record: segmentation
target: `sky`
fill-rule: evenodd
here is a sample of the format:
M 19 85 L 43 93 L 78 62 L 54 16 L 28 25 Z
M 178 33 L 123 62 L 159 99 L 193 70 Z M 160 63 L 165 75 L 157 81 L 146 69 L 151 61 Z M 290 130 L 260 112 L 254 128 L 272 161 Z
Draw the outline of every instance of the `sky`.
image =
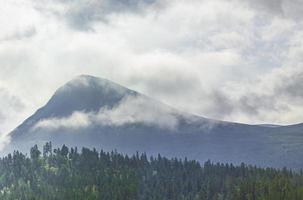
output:
M 293 124 L 303 122 L 303 2 L 298 0 L 143 0 L 6 0 L 1 2 L 0 15 L 0 135 L 5 135 L 47 102 L 56 89 L 80 74 L 88 74 L 108 79 L 145 94 L 183 111 L 215 119 L 253 124 Z

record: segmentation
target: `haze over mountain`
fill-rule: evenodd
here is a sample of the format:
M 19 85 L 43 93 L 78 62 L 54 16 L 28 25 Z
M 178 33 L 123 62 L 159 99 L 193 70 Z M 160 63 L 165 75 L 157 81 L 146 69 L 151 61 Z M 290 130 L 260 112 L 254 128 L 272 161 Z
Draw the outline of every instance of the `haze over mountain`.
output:
M 66 144 L 70 146 L 86 146 L 100 148 L 111 151 L 115 149 L 124 153 L 146 152 L 150 155 L 155 155 L 159 153 L 166 156 L 175 157 L 186 157 L 203 161 L 210 159 L 214 161 L 239 163 L 243 162 L 260 166 L 283 167 L 299 168 L 303 166 L 303 128 L 301 124 L 291 126 L 251 125 L 219 121 L 205 118 L 179 111 L 158 101 L 105 79 L 97 78 L 92 76 L 82 75 L 69 82 L 57 90 L 47 104 L 26 120 L 11 133 L 11 143 L 6 150 L 18 149 L 24 150 L 35 144 L 42 144 L 48 141 L 52 141 L 56 145 Z

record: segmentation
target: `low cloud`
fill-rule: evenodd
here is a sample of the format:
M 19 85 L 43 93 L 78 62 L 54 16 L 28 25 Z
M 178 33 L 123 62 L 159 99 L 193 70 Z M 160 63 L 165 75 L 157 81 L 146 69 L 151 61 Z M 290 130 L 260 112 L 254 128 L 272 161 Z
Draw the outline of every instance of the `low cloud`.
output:
M 45 119 L 37 123 L 34 127 L 36 130 L 41 128 L 49 130 L 66 129 L 70 129 L 75 130 L 80 128 L 86 128 L 92 125 L 115 126 L 121 126 L 131 124 L 143 124 L 149 126 L 156 126 L 162 129 L 167 129 L 172 130 L 177 128 L 178 124 L 177 114 L 174 110 L 167 107 L 158 102 L 149 99 L 143 96 L 137 97 L 139 96 L 130 96 L 125 98 L 116 106 L 111 109 L 105 107 L 100 109 L 98 113 L 92 112 L 87 113 L 83 112 L 74 112 L 71 116 L 64 118 L 57 118 Z
M 80 112 L 74 112 L 72 115 L 66 118 L 55 118 L 45 119 L 40 121 L 35 125 L 34 129 L 43 128 L 41 129 L 54 130 L 64 128 L 74 129 L 75 130 L 81 128 L 85 128 L 91 125 L 91 114 L 88 114 Z

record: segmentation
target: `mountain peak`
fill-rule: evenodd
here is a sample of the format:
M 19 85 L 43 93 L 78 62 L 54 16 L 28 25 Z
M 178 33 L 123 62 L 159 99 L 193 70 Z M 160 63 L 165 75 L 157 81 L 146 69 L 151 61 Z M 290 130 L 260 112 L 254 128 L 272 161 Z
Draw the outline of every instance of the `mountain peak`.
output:
M 76 77 L 58 89 L 45 106 L 39 109 L 33 116 L 29 118 L 13 132 L 23 132 L 27 131 L 27 127 L 29 127 L 38 121 L 49 118 L 60 118 L 69 116 L 77 111 L 90 112 L 98 112 L 102 108 L 111 108 L 119 104 L 121 100 L 127 97 L 132 96 L 136 96 L 140 94 L 109 80 L 88 75 L 81 75 Z M 16 133 L 12 135 L 16 135 Z
M 97 111 L 103 107 L 109 107 L 109 108 L 114 106 L 127 96 L 133 95 L 137 95 L 137 93 L 131 90 L 109 80 L 88 75 L 81 75 L 76 77 L 58 89 L 50 100 L 47 105 L 51 107 L 53 111 L 55 106 L 57 110 L 63 111 L 63 116 L 69 115 L 75 111 Z M 58 115 L 62 118 L 61 114 Z M 58 110 L 58 106 L 60 107 Z
M 89 81 L 104 82 L 112 82 L 107 79 L 103 78 L 90 75 L 86 74 L 82 74 L 80 75 L 79 75 L 72 79 L 70 82 L 85 81 Z
M 67 89 L 86 88 L 90 88 L 88 87 L 95 88 L 101 88 L 105 89 L 111 87 L 109 88 L 116 89 L 127 89 L 122 86 L 118 84 L 103 78 L 101 78 L 89 75 L 80 75 L 76 77 L 68 82 L 67 83 L 57 90 L 57 92 L 61 92 L 59 91 Z
M 93 79 L 102 79 L 102 78 L 94 76 L 87 74 L 82 74 L 77 76 L 76 75 L 75 79 L 80 78 Z
M 110 151 L 116 149 L 124 153 L 133 153 L 137 151 L 145 152 L 151 155 L 163 154 L 170 157 L 185 157 L 202 161 L 208 159 L 220 162 L 230 162 L 235 163 L 244 162 L 255 165 L 283 167 L 288 163 L 287 167 L 301 168 L 303 164 L 302 157 L 302 144 L 297 141 L 303 141 L 302 126 L 278 127 L 274 128 L 216 121 L 175 111 L 166 105 L 154 100 L 150 97 L 141 94 L 108 80 L 87 75 L 82 75 L 76 77 L 60 88 L 57 91 L 45 106 L 41 108 L 11 133 L 11 142 L 10 147 L 18 147 L 18 149 L 27 149 L 35 144 L 41 144 L 51 140 L 56 146 L 66 144 L 72 146 L 78 146 L 101 147 Z M 288 152 L 300 152 L 294 154 Z

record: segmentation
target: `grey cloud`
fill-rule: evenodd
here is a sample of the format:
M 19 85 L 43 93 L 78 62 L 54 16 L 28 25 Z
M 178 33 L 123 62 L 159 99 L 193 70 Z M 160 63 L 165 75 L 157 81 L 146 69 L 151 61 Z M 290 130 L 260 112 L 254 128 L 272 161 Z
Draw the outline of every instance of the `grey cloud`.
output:
M 284 0 L 285 4 L 284 5 L 284 9 L 286 13 L 286 15 L 290 15 L 292 18 L 296 19 L 301 20 L 303 16 L 303 2 L 300 0 L 296 0 L 288 1 Z
M 279 123 L 283 123 L 283 121 L 279 121 L 284 117 L 278 115 L 286 115 L 297 112 L 293 109 L 301 109 L 303 97 L 303 67 L 281 67 L 264 76 L 260 80 L 256 80 L 255 83 L 242 84 L 241 86 L 237 85 L 227 89 L 219 91 L 222 101 L 215 101 L 219 110 L 224 110 L 226 109 L 230 112 L 222 113 L 223 118 L 225 113 L 229 117 L 231 117 L 237 113 L 240 113 L 262 121 L 270 121 L 277 117 L 275 120 Z M 245 90 L 241 92 L 235 97 L 231 97 L 231 90 L 236 91 L 241 88 L 245 88 Z M 301 122 L 303 120 L 299 120 L 297 123 Z
M 28 27 L 23 30 L 18 30 L 16 31 L 12 34 L 6 36 L 2 38 L 0 38 L 0 42 L 2 41 L 19 40 L 32 37 L 36 35 L 37 31 L 36 33 L 36 28 L 32 26 L 30 27 Z
M 22 111 L 26 108 L 22 100 L 18 97 L 10 93 L 7 89 L 3 88 L 0 88 L 0 106 L 1 104 L 0 111 L 0 151 L 7 144 L 9 143 L 9 139 L 10 139 L 7 135 L 11 128 L 13 128 L 12 125 L 14 120 L 16 120 L 18 114 L 24 112 Z
M 72 0 L 55 0 L 50 3 L 46 1 L 40 1 L 33 0 L 36 4 L 36 8 L 41 11 L 45 12 L 45 10 L 52 13 L 56 15 L 61 19 L 66 21 L 71 27 L 77 30 L 87 31 L 88 30 L 93 30 L 92 24 L 97 21 L 101 21 L 106 22 L 108 15 L 118 13 L 139 13 L 145 8 L 154 4 L 157 0 L 88 0 L 84 1 Z M 45 4 L 59 4 L 64 9 L 58 9 L 57 5 L 53 6 L 51 5 L 46 8 Z
M 274 87 L 274 93 L 282 97 L 286 97 L 290 100 L 296 102 L 296 100 L 300 102 L 301 103 L 303 99 L 303 69 L 300 67 L 294 70 L 286 70 L 282 72 L 284 74 L 279 74 L 278 77 L 278 82 Z
M 282 14 L 283 12 L 282 3 L 283 5 L 284 0 L 247 0 L 251 6 L 257 9 L 266 9 L 264 10 L 272 13 L 275 14 Z
M 288 124 L 292 120 L 297 120 L 296 123 L 302 122 L 302 114 L 296 114 L 302 108 L 303 92 L 303 67 L 282 67 L 271 71 L 272 72 L 252 81 L 254 82 L 241 82 L 241 84 L 235 84 L 229 87 L 215 88 L 211 88 L 207 91 L 193 89 L 192 93 L 187 93 L 183 98 L 188 100 L 188 104 L 201 105 L 194 107 L 193 111 L 211 118 L 233 121 L 238 121 L 238 119 L 242 118 L 242 120 L 248 119 L 258 123 L 266 122 Z M 195 96 L 199 100 L 195 101 L 190 101 L 190 99 L 194 99 Z M 180 96 L 176 101 L 183 99 Z M 294 113 L 293 117 L 290 113 Z M 194 93 L 199 91 L 199 93 Z
M 19 112 L 21 112 L 25 109 L 25 105 L 24 104 L 20 98 L 14 95 L 10 94 L 10 93 L 7 89 L 1 88 L 0 89 L 0 106 L 1 104 L 0 111 L 0 122 L 2 126 L 10 120 L 11 120 L 11 116 L 12 117 Z M 3 130 L 3 127 L 0 127 L 0 134 L 2 131 L 6 131 L 8 130 Z
M 219 119 L 223 117 L 224 116 L 230 116 L 234 110 L 235 108 L 232 101 L 228 98 L 228 96 L 221 91 L 219 90 L 213 90 L 209 97 L 211 99 L 213 107 L 212 106 L 213 113 L 213 117 L 216 117 L 214 118 Z
M 256 9 L 265 11 L 267 13 L 275 15 L 282 17 L 291 18 L 297 20 L 298 20 L 302 19 L 303 15 L 303 2 L 300 0 L 247 0 L 247 1 L 251 7 Z
M 237 117 L 233 119 L 233 117 L 240 113 L 246 116 L 250 116 L 252 118 L 262 118 L 262 112 L 276 112 L 280 111 L 285 108 L 276 103 L 276 95 L 266 95 L 256 92 L 247 91 L 247 93 L 241 94 L 236 97 L 231 97 L 230 92 L 232 91 L 220 89 L 213 89 L 209 92 L 204 94 L 203 93 L 200 99 L 201 105 L 205 105 L 200 107 L 200 113 L 206 113 L 206 116 L 216 119 L 226 120 L 231 121 L 237 121 Z M 232 89 L 235 90 L 240 88 L 236 87 Z
M 270 111 L 270 112 L 283 110 L 281 109 L 284 107 L 282 107 L 276 103 L 276 99 L 279 98 L 275 95 L 277 94 L 270 95 L 266 95 L 255 93 L 248 93 L 241 97 L 235 105 L 237 107 L 234 109 L 239 109 L 241 112 L 246 113 L 251 116 L 257 116 L 261 114 L 260 112 L 263 111 Z
M 19 111 L 23 109 L 24 109 L 25 105 L 22 103 L 21 99 L 9 93 L 8 90 L 4 89 L 5 88 L 0 88 L 0 96 L 1 106 L 3 110 L 8 110 L 8 112 L 10 108 L 14 110 Z

